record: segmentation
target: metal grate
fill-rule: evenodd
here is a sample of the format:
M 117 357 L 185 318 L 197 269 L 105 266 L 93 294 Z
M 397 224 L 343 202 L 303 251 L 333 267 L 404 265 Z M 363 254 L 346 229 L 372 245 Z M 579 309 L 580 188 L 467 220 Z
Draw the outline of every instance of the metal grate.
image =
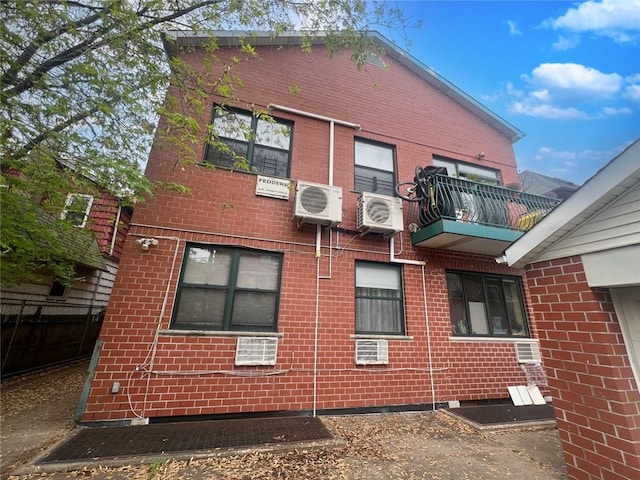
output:
M 276 365 L 278 338 L 267 337 L 238 337 L 237 341 L 235 363 L 237 365 Z
M 388 364 L 388 342 L 385 340 L 356 340 L 356 348 L 355 357 L 356 364 L 361 364 L 365 365 L 370 364 Z

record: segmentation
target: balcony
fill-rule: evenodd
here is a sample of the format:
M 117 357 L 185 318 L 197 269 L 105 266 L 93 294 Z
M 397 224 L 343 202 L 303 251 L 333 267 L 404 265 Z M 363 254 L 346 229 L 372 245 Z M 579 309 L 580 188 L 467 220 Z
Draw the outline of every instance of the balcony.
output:
M 496 256 L 501 254 L 509 245 L 515 241 L 559 204 L 560 200 L 525 193 L 505 188 L 442 175 L 434 175 L 428 178 L 427 190 L 428 197 L 418 202 L 408 204 L 412 246 L 442 249 Z

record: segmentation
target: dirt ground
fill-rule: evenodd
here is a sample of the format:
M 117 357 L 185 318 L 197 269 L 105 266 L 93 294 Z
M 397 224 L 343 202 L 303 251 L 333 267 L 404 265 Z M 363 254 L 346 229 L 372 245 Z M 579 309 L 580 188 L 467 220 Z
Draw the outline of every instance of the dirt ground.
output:
M 1 479 L 20 480 L 48 479 L 53 480 L 88 478 L 115 480 L 296 479 L 334 479 L 357 480 L 426 479 L 437 480 L 525 478 L 529 480 L 546 480 L 567 479 L 557 432 L 554 428 L 521 428 L 490 432 L 477 430 L 443 412 L 402 413 L 373 415 L 321 417 L 327 426 L 341 442 L 335 447 L 309 448 L 280 451 L 251 450 L 206 458 L 186 460 L 152 460 L 148 463 L 107 467 L 88 464 L 81 469 L 67 472 L 12 474 L 34 457 L 69 434 L 74 428 L 73 419 L 85 376 L 87 363 L 72 366 L 3 382 L 1 394 Z

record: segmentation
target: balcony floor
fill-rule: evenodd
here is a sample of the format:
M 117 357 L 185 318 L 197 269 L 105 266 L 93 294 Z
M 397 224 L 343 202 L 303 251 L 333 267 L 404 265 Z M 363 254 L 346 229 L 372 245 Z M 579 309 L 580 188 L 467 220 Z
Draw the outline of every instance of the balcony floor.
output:
M 494 256 L 502 254 L 505 249 L 522 236 L 524 232 L 500 227 L 460 221 L 442 219 L 420 229 L 416 232 L 411 234 L 412 245 L 418 247 L 425 247 Z

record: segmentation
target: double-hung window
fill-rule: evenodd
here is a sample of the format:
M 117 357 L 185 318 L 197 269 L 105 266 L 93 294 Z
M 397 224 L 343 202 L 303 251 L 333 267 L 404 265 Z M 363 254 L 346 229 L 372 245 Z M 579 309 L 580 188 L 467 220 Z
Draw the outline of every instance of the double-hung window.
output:
M 76 194 L 69 194 L 67 196 L 66 203 L 61 215 L 61 218 L 66 220 L 75 226 L 82 228 L 86 226 L 93 201 L 93 197 L 90 195 Z
M 362 192 L 368 192 L 381 194 L 390 196 L 394 196 L 395 176 L 395 147 L 387 144 L 356 138 L 355 143 L 355 190 Z
M 468 335 L 487 336 L 529 336 L 520 281 L 518 277 L 483 274 L 467 272 L 447 272 L 448 293 L 453 334 L 464 336 Z
M 240 169 L 262 174 L 283 177 L 288 177 L 289 171 L 291 150 L 292 122 L 255 115 L 250 112 L 232 109 L 223 109 L 219 107 L 214 109 L 212 141 L 207 145 L 204 161 L 222 167 Z
M 448 176 L 460 178 L 472 181 L 494 185 L 500 185 L 500 171 L 479 166 L 457 161 L 451 159 L 440 157 L 434 157 L 433 162 L 433 166 L 446 168 Z
M 187 244 L 172 322 L 172 328 L 179 329 L 251 331 L 276 331 L 282 266 L 282 254 L 270 252 L 227 247 Z
M 404 319 L 403 296 L 400 266 L 367 262 L 356 262 L 356 292 L 355 296 L 356 302 L 356 334 L 382 334 L 401 335 L 405 334 Z

